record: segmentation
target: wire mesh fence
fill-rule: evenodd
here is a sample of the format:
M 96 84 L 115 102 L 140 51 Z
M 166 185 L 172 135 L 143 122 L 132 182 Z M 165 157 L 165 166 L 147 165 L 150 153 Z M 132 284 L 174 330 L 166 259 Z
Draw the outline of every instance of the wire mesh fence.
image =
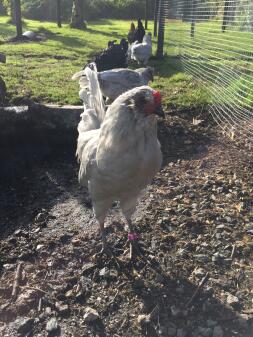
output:
M 168 0 L 167 5 L 166 36 L 165 40 L 169 53 L 179 57 L 185 71 L 191 75 L 193 79 L 199 80 L 206 88 L 210 96 L 210 110 L 215 119 L 222 127 L 228 133 L 233 137 L 238 134 L 252 138 L 253 132 L 253 4 L 252 0 Z

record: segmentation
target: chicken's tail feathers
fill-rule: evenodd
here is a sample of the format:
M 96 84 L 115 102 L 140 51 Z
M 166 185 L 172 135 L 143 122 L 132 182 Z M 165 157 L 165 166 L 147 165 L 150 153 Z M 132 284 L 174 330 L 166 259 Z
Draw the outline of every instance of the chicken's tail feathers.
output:
M 82 70 L 76 73 L 72 76 L 72 80 L 78 80 L 83 76 L 85 76 L 85 72 L 86 71 Z
M 95 110 L 99 121 L 101 124 L 104 119 L 105 115 L 105 105 L 101 91 L 98 79 L 97 68 L 95 63 L 92 63 L 84 69 L 87 81 L 89 85 L 89 89 L 90 93 L 92 106 Z

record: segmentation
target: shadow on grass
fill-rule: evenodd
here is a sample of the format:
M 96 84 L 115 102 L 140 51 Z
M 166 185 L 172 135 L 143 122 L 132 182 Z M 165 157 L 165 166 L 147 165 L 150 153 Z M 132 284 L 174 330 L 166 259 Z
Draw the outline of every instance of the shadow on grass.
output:
M 92 40 L 92 36 L 91 37 L 90 42 L 82 40 L 83 39 L 72 36 L 66 36 L 62 35 L 59 33 L 54 33 L 51 31 L 43 27 L 40 27 L 38 31 L 38 32 L 43 34 L 49 39 L 60 42 L 61 43 L 65 46 L 72 47 L 78 47 L 80 48 L 81 46 L 86 47 L 90 47 L 88 48 L 94 49 L 94 44 Z M 93 35 L 94 34 L 102 34 L 100 35 L 108 36 L 108 38 L 116 38 L 114 37 L 121 39 L 123 35 L 121 35 L 116 32 L 109 33 L 96 30 L 88 28 L 87 30 L 84 30 L 84 32 L 88 32 L 89 34 Z M 107 45 L 106 43 L 105 46 L 101 46 L 101 49 L 106 47 Z
M 7 38 L 15 37 L 16 35 L 16 29 L 15 25 L 13 25 L 9 23 L 0 23 L 0 37 Z M 22 23 L 23 29 L 23 31 L 27 27 L 25 22 Z
M 155 68 L 155 72 L 159 77 L 166 78 L 170 77 L 178 73 L 179 72 L 183 71 L 183 68 L 180 57 L 174 57 L 165 55 L 162 59 L 157 59 L 156 57 L 152 57 L 150 61 L 150 66 L 154 67 Z

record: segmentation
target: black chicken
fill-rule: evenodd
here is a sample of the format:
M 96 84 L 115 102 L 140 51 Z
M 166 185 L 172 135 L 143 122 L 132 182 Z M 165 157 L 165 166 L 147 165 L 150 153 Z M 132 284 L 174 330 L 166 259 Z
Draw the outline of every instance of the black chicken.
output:
M 101 53 L 96 56 L 93 62 L 96 64 L 97 68 L 98 71 L 111 70 L 109 69 L 120 68 L 126 68 L 127 66 L 127 59 L 128 43 L 125 39 L 121 39 L 120 44 L 116 44 L 115 41 L 109 41 L 108 44 L 108 48 L 104 49 Z
M 145 34 L 145 30 L 141 20 L 139 17 L 138 22 L 138 26 L 135 32 L 134 37 L 134 41 L 139 41 L 137 42 L 141 43 L 143 42 L 143 38 Z

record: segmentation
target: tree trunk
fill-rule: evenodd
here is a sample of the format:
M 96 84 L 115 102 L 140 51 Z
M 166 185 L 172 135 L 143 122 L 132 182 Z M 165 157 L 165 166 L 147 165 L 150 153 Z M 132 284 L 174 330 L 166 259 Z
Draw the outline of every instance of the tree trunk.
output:
M 84 29 L 86 29 L 86 26 L 84 22 L 83 9 L 83 0 L 73 0 L 72 13 L 71 22 L 70 24 L 71 28 Z
M 149 29 L 148 28 L 148 0 L 145 0 L 145 30 Z
M 10 12 L 11 22 L 12 24 L 16 24 L 15 9 L 15 0 L 10 0 Z
M 158 35 L 157 50 L 157 57 L 159 58 L 163 57 L 164 38 L 165 22 L 165 0 L 160 0 L 159 3 L 158 17 L 159 23 Z
M 157 33 L 158 17 L 158 12 L 159 4 L 159 0 L 155 0 L 154 15 L 154 37 L 157 37 Z
M 56 0 L 57 4 L 56 2 L 57 7 L 56 8 L 57 20 L 57 24 L 60 29 L 62 27 L 61 18 L 61 0 Z
M 19 39 L 22 35 L 22 22 L 21 9 L 21 5 L 20 0 L 15 0 L 14 5 L 15 3 L 15 11 L 16 27 L 17 36 Z

